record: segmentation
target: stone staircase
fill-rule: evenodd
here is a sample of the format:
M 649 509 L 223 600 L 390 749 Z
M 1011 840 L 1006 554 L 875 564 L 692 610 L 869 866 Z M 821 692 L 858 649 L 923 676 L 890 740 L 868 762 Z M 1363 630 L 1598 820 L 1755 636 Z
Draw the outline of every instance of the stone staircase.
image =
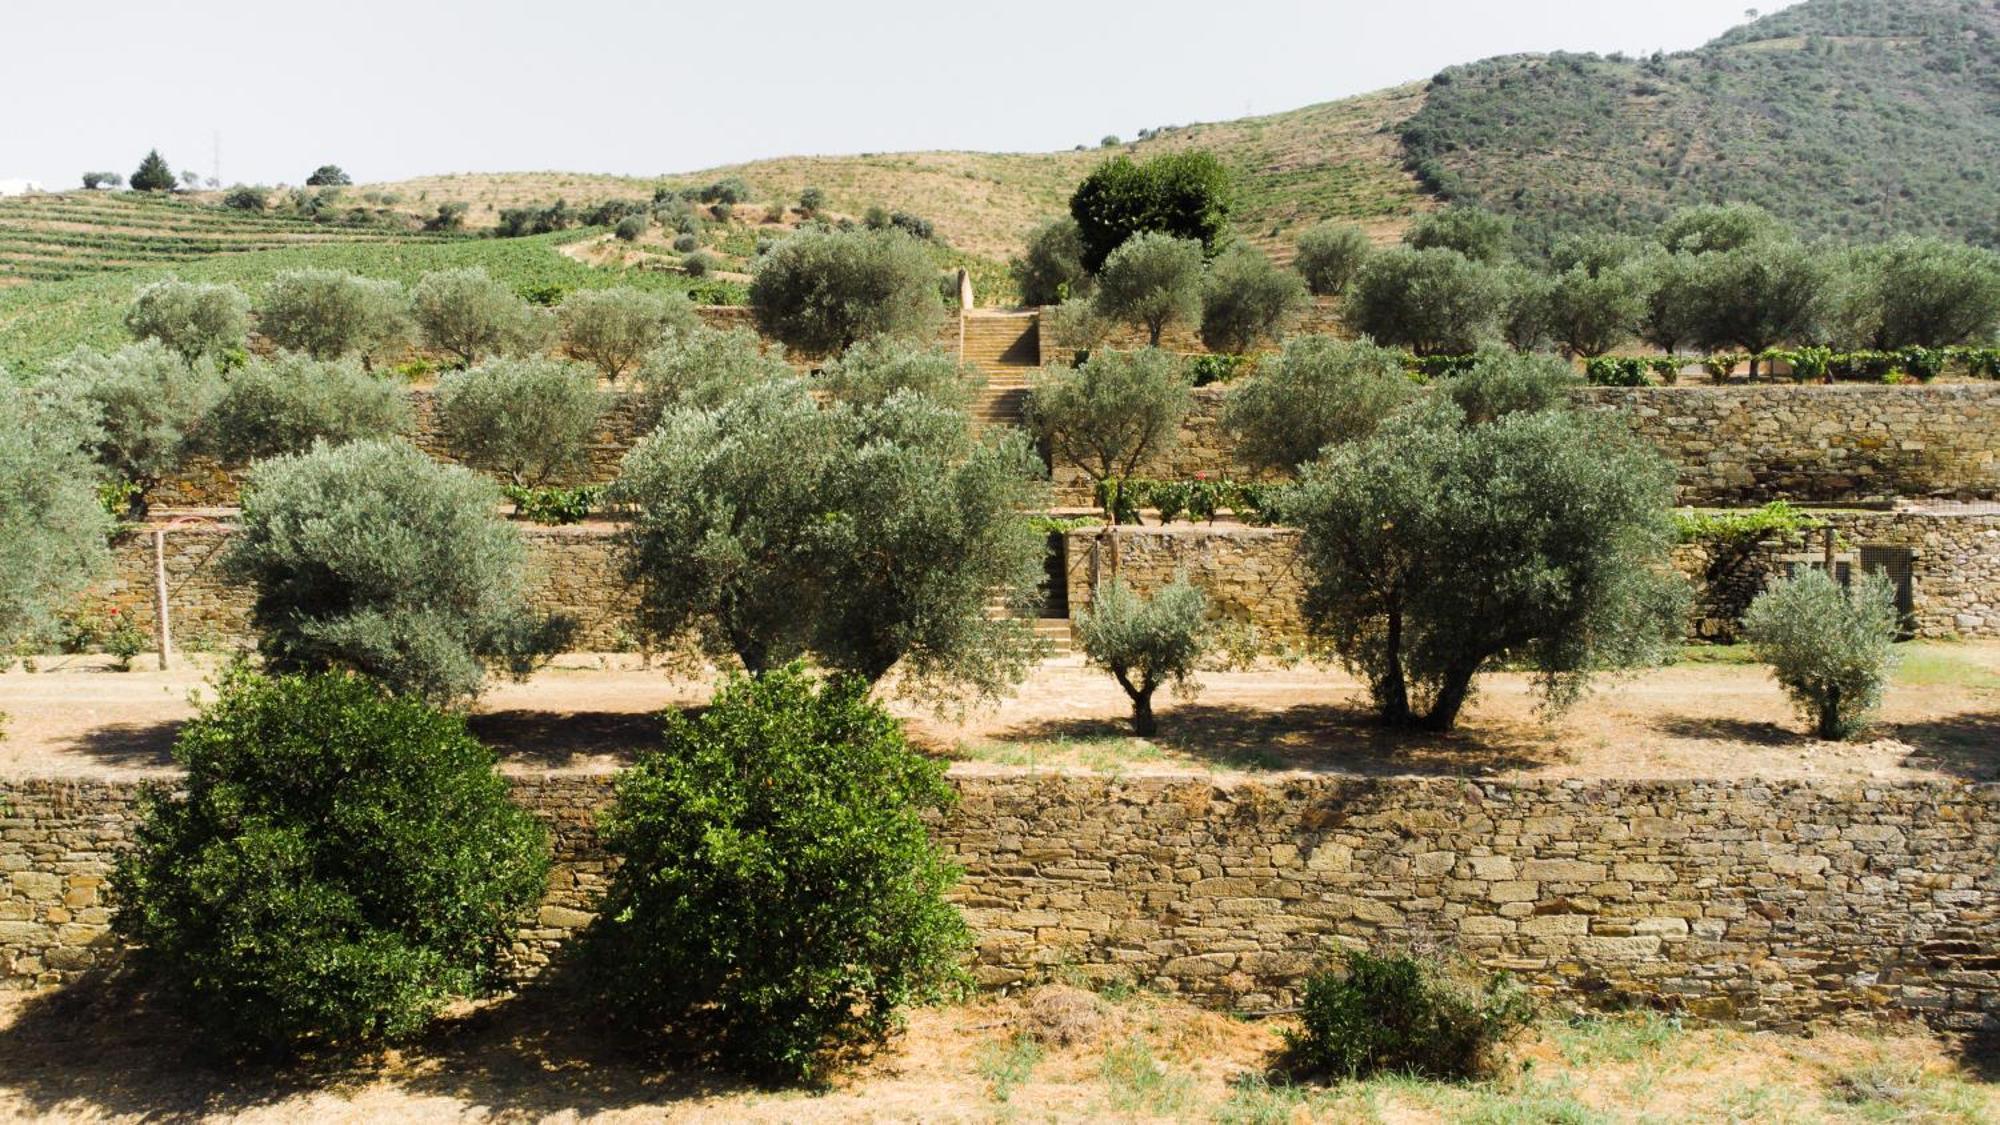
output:
M 1034 634 L 1049 644 L 1049 659 L 1058 659 L 1074 654 L 1074 647 L 1071 622 L 1065 618 L 1042 617 L 1029 620 Z M 988 603 L 986 613 L 989 619 L 1002 619 L 1013 615 L 1005 600 L 997 597 Z
M 987 386 L 972 411 L 976 426 L 1020 425 L 1030 377 L 1040 364 L 1039 314 L 1035 311 L 971 310 L 962 317 L 962 361 L 977 367 L 987 378 Z

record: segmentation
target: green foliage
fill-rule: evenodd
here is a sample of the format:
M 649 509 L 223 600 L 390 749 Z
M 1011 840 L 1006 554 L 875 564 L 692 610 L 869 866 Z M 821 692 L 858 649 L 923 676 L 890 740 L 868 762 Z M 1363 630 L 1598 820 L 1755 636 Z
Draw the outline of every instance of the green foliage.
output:
M 1700 205 L 1679 210 L 1660 224 L 1656 239 L 1668 253 L 1699 255 L 1729 252 L 1789 238 L 1787 227 L 1769 212 L 1755 204 Z
M 879 338 L 854 345 L 820 370 L 819 386 L 837 400 L 859 405 L 880 406 L 898 393 L 913 393 L 958 410 L 969 409 L 985 378 L 974 365 L 961 363 L 953 354 L 935 345 L 919 346 L 903 341 Z
M 1100 508 L 1116 514 L 1118 523 L 1141 523 L 1140 510 L 1154 508 L 1162 525 L 1178 519 L 1212 522 L 1221 513 L 1229 510 L 1248 523 L 1266 525 L 1276 521 L 1287 485 L 1255 484 L 1204 475 L 1190 480 L 1113 479 L 1097 483 L 1095 495 Z M 1094 526 L 1098 520 L 1085 517 L 1078 526 Z
M 1772 665 L 1775 677 L 1822 739 L 1837 740 L 1856 735 L 1879 702 L 1893 661 L 1893 645 L 1899 626 L 1893 586 L 1880 575 L 1865 575 L 1848 591 L 1822 570 L 1806 567 L 1789 579 L 1775 583 L 1752 602 L 1743 620 L 1743 634 L 1760 660 Z
M 649 225 L 648 219 L 642 215 L 628 215 L 618 220 L 613 232 L 620 241 L 631 242 L 637 241 L 646 231 Z
M 1023 515 L 1039 500 L 1040 463 L 1022 434 L 975 442 L 964 414 L 918 394 L 895 394 L 879 405 L 817 404 L 800 379 L 773 379 L 743 389 L 711 410 L 675 409 L 628 455 L 612 499 L 633 507 L 627 571 L 640 590 L 640 618 L 655 637 L 691 636 L 711 655 L 734 654 L 751 673 L 762 673 L 809 652 L 819 664 L 875 682 L 900 665 L 900 684 L 938 698 L 960 688 L 989 696 L 1020 680 L 1038 650 L 1023 620 L 989 618 L 985 610 L 996 595 L 1025 607 L 1040 583 L 1044 546 Z
M 1685 510 L 1675 513 L 1675 525 L 1679 541 L 1689 543 L 1705 543 L 1719 548 L 1738 549 L 1772 538 L 1788 539 L 1825 526 L 1824 522 L 1781 500 L 1771 502 L 1760 508 L 1747 510 L 1705 511 Z
M 1204 346 L 1218 353 L 1243 353 L 1261 343 L 1279 341 L 1307 303 L 1306 287 L 1298 276 L 1274 266 L 1260 251 L 1241 243 L 1219 254 L 1211 265 L 1202 286 L 1200 336 Z M 1107 263 L 1107 279 L 1113 268 Z
M 1651 367 L 1645 357 L 1613 356 L 1600 355 L 1589 358 L 1584 365 L 1586 381 L 1593 386 L 1638 387 L 1650 384 Z
M 1477 425 L 1449 402 L 1435 402 L 1394 415 L 1366 439 L 1329 449 L 1306 468 L 1286 514 L 1303 529 L 1307 621 L 1366 683 L 1385 722 L 1447 730 L 1454 724 L 1479 672 L 1501 660 L 1536 672 L 1549 707 L 1560 707 L 1577 697 L 1593 672 L 1654 663 L 1680 633 L 1686 590 L 1664 562 L 1671 537 L 1671 467 L 1614 420 L 1562 410 L 1517 411 Z
M 1424 215 L 1405 232 L 1404 242 L 1414 250 L 1442 249 L 1455 251 L 1471 260 L 1489 265 L 1498 265 L 1511 256 L 1513 240 L 1512 223 L 1504 217 L 1475 206 L 1455 204 L 1447 208 Z
M 1083 246 L 1078 226 L 1073 218 L 1051 219 L 1035 229 L 1029 236 L 1024 254 L 1010 262 L 1009 269 L 1024 304 L 1039 306 L 1054 305 L 1089 294 L 1091 279 L 1082 262 Z
M 1026 403 L 1026 423 L 1055 457 L 1076 465 L 1095 481 L 1129 478 L 1148 455 L 1167 450 L 1177 441 L 1180 425 L 1192 404 L 1190 383 L 1173 357 L 1154 349 L 1136 352 L 1097 351 L 1080 365 L 1044 368 Z
M 1294 267 L 1302 276 L 1310 292 L 1316 295 L 1335 296 L 1342 294 L 1360 270 L 1373 248 L 1365 232 L 1357 226 L 1327 220 L 1310 228 L 1298 238 Z
M 1738 346 L 1754 356 L 1782 342 L 1809 340 L 1817 335 L 1829 306 L 1831 279 L 1826 258 L 1796 241 L 1765 241 L 1734 249 L 1703 254 L 1695 259 L 1691 335 L 1693 343 L 1712 350 Z
M 480 267 L 426 273 L 417 283 L 412 294 L 413 315 L 426 346 L 451 354 L 465 367 L 493 354 L 515 355 L 539 351 L 548 337 L 548 324 L 537 310 Z
M 1201 316 L 1203 299 L 1203 250 L 1198 242 L 1153 232 L 1140 232 L 1122 243 L 1103 263 L 1094 294 L 1094 307 L 1099 316 L 1115 323 L 1144 325 L 1149 334 L 1149 343 L 1156 348 L 1167 326 L 1193 321 Z
M 597 435 L 605 401 L 587 367 L 541 359 L 501 359 L 447 375 L 438 384 L 436 413 L 438 428 L 453 456 L 464 464 L 486 471 L 517 487 L 546 485 L 587 467 L 590 445 Z
M 335 270 L 306 269 L 287 271 L 273 278 L 258 303 L 258 330 L 280 348 L 302 352 L 316 360 L 332 360 L 357 353 L 370 363 L 404 346 L 411 335 L 409 302 L 400 285 Z
M 203 423 L 223 391 L 221 377 L 205 358 L 190 365 L 160 343 L 151 341 L 106 354 L 80 348 L 51 367 L 44 382 L 66 394 L 77 395 L 95 417 L 97 429 L 93 446 L 96 459 L 114 478 L 134 482 L 144 493 L 178 469 L 200 442 Z
M 1885 351 L 1911 346 L 1935 348 L 1990 341 L 2000 327 L 2000 254 L 1938 239 L 1906 237 L 1853 254 L 1846 264 L 1849 292 L 1840 304 L 1836 334 L 1844 344 Z
M 216 1046 L 229 1051 L 272 1052 L 410 1038 L 423 1030 L 450 998 L 480 992 L 523 915 L 544 890 L 548 861 L 547 835 L 532 816 L 511 804 L 491 752 L 466 732 L 462 719 L 381 694 L 372 684 L 344 675 L 268 678 L 237 670 L 224 678 L 217 698 L 181 731 L 173 753 L 187 773 L 181 794 L 154 789 L 145 798 L 133 849 L 121 857 L 113 883 L 120 906 L 113 923 L 119 937 L 134 944 L 137 967 Z
M 807 217 L 814 217 L 827 206 L 826 194 L 822 188 L 815 186 L 809 185 L 800 191 L 799 200 L 799 208 Z
M 224 195 L 223 205 L 229 208 L 249 212 L 264 212 L 269 206 L 269 190 L 262 187 L 240 184 L 233 187 Z
M 1557 410 L 1567 406 L 1578 380 L 1568 364 L 1547 355 L 1521 355 L 1504 352 L 1480 352 L 1465 369 L 1438 384 L 1438 389 L 1474 424 L 1490 422 L 1512 414 Z
M 1351 1081 L 1388 1073 L 1439 1080 L 1461 1080 L 1482 1077 L 1493 1068 L 1495 1050 L 1531 1023 L 1535 1009 L 1526 991 L 1505 972 L 1475 979 L 1470 968 L 1405 953 L 1374 954 L 1350 949 L 1340 971 L 1322 970 L 1307 977 L 1303 991 L 1299 1029 L 1284 1031 L 1287 1067 L 1295 1072 Z
M 150 150 L 130 178 L 129 185 L 134 192 L 172 192 L 177 187 L 177 179 L 166 162 L 155 149 Z
M 494 237 L 509 238 L 529 236 L 566 230 L 575 223 L 576 217 L 564 200 L 558 199 L 554 203 L 501 209 L 492 232 Z
M 1637 267 L 1644 272 L 1647 297 L 1639 323 L 1639 335 L 1646 342 L 1671 354 L 1696 338 L 1699 309 L 1699 290 L 1702 283 L 1699 259 L 1690 253 L 1654 255 Z
M 92 442 L 92 420 L 74 401 L 38 393 L 8 381 L 0 371 L 0 650 L 9 651 L 47 636 L 58 612 L 109 564 L 106 540 L 113 526 L 110 514 L 97 502 L 94 486 L 98 473 L 83 451 Z
M 252 470 L 243 493 L 240 526 L 223 561 L 226 574 L 255 588 L 252 617 L 268 667 L 281 672 L 351 669 L 373 678 L 390 691 L 442 703 L 477 696 L 490 663 L 521 676 L 568 639 L 568 620 L 538 617 L 526 605 L 523 575 L 525 548 L 517 531 L 495 513 L 498 489 L 468 469 L 440 464 L 402 442 L 361 441 L 262 462 Z
M 329 164 L 318 167 L 305 181 L 306 186 L 315 187 L 334 187 L 352 185 L 352 179 L 338 165 Z
M 1593 271 L 1587 264 L 1576 264 L 1553 278 L 1545 300 L 1546 323 L 1550 336 L 1567 356 L 1598 357 L 1626 343 L 1638 332 L 1648 310 L 1650 274 L 1642 265 L 1619 266 Z
M 229 286 L 183 282 L 170 277 L 139 287 L 125 314 L 125 324 L 136 341 L 158 340 L 191 364 L 204 357 L 216 357 L 227 351 L 242 348 L 249 329 L 249 302 L 239 290 Z
M 705 186 L 698 191 L 697 198 L 704 203 L 721 203 L 733 205 L 750 201 L 752 194 L 751 189 L 745 180 L 737 176 L 731 176 Z
M 1506 293 L 1499 273 L 1450 249 L 1395 250 L 1373 256 L 1364 266 L 1346 300 L 1345 318 L 1351 327 L 1383 344 L 1406 347 L 1420 355 L 1464 354 L 1475 350 L 1493 335 Z
M 864 339 L 880 335 L 921 338 L 936 329 L 942 314 L 931 257 L 917 241 L 899 231 L 802 231 L 786 239 L 757 261 L 749 298 L 761 330 L 787 347 L 814 357 L 837 353 Z
M 273 358 L 255 357 L 224 377 L 222 394 L 205 420 L 200 447 L 225 464 L 239 464 L 304 451 L 320 440 L 335 445 L 357 440 L 397 436 L 412 430 L 413 418 L 408 396 L 395 381 L 368 373 L 354 360 L 318 361 L 297 353 L 280 353 Z
M 501 493 L 515 505 L 516 514 L 534 523 L 545 525 L 570 525 L 582 522 L 599 506 L 608 487 L 603 485 L 587 485 L 569 488 L 547 486 L 533 487 L 502 485 Z
M 767 352 L 756 333 L 740 329 L 722 330 L 699 325 L 688 330 L 672 330 L 643 360 L 634 378 L 643 400 L 640 413 L 641 429 L 648 432 L 664 413 L 677 407 L 712 408 L 745 388 L 794 376 L 778 346 Z
M 605 847 L 620 862 L 607 890 L 592 946 L 602 1002 L 625 1023 L 644 1032 L 672 1031 L 758 1078 L 821 1080 L 845 1049 L 879 1042 L 895 1027 L 901 1007 L 947 996 L 965 980 L 958 961 L 971 939 L 957 909 L 943 898 L 958 876 L 927 837 L 925 817 L 952 804 L 942 765 L 910 748 L 896 719 L 868 700 L 866 685 L 850 679 L 819 685 L 795 664 L 754 679 L 731 679 L 697 718 L 668 713 L 665 746 L 619 776 L 616 803 L 601 826 Z
M 1245 372 L 1254 369 L 1258 362 L 1257 357 L 1248 355 L 1205 353 L 1186 357 L 1186 370 L 1194 387 L 1200 387 L 1233 381 Z
M 1081 261 L 1086 271 L 1100 273 L 1112 252 L 1136 234 L 1149 232 L 1199 243 L 1205 256 L 1219 252 L 1228 235 L 1228 220 L 1233 204 L 1233 188 L 1228 170 L 1213 154 L 1198 149 L 1164 153 L 1137 164 L 1121 154 L 1091 172 L 1074 191 L 1069 206 L 1082 243 Z
M 696 251 L 683 258 L 680 267 L 683 274 L 691 278 L 698 278 L 706 276 L 713 266 L 713 259 L 704 252 Z
M 1096 587 L 1089 605 L 1074 616 L 1076 640 L 1089 663 L 1110 673 L 1130 699 L 1134 734 L 1148 738 L 1158 732 L 1152 701 L 1157 688 L 1170 684 L 1181 694 L 1191 693 L 1195 686 L 1193 676 L 1209 642 L 1206 596 L 1182 576 L 1149 597 L 1141 596 L 1116 577 Z
M 659 344 L 670 331 L 688 331 L 700 324 L 689 301 L 679 296 L 655 294 L 627 288 L 579 290 L 566 295 L 556 313 L 563 346 L 572 358 L 593 364 L 612 382 Z
M 1224 421 L 1236 438 L 1238 455 L 1256 466 L 1287 471 L 1316 457 L 1325 446 L 1366 436 L 1394 409 L 1418 395 L 1419 387 L 1405 370 L 1403 353 L 1364 341 L 1347 342 L 1324 336 L 1306 336 L 1289 340 L 1281 352 L 1261 363 L 1256 376 L 1229 394 Z
M 1523 352 L 1543 350 L 1549 343 L 1551 335 L 1551 297 L 1556 283 L 1552 277 L 1516 264 L 1499 267 L 1495 273 L 1501 297 L 1498 319 L 1499 338 L 1510 348 Z

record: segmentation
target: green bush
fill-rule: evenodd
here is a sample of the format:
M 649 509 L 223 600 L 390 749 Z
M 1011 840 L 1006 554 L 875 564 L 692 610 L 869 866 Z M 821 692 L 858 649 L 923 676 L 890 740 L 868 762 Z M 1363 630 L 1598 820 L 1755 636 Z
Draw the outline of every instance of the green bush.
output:
M 178 182 L 169 166 L 155 148 L 149 151 L 130 178 L 129 183 L 132 190 L 142 192 L 173 192 Z
M 969 407 L 985 379 L 975 366 L 962 363 L 954 354 L 934 345 L 917 346 L 898 340 L 876 339 L 856 344 L 822 369 L 818 384 L 836 400 L 862 405 L 879 406 L 897 393 L 907 392 L 923 395 L 935 402 L 962 410 Z
M 91 440 L 91 419 L 71 401 L 39 394 L 14 384 L 0 370 L 0 651 L 9 652 L 45 637 L 54 625 L 56 614 L 110 563 L 106 544 L 113 522 L 96 495 L 97 471 L 84 452 Z
M 462 463 L 494 474 L 515 486 L 541 486 L 586 468 L 590 449 L 606 403 L 587 367 L 544 359 L 501 359 L 445 375 L 438 385 L 436 405 L 437 427 L 454 457 Z
M 774 347 L 767 352 L 757 334 L 743 329 L 719 329 L 698 325 L 692 329 L 670 331 L 660 344 L 645 356 L 634 378 L 642 399 L 639 421 L 641 432 L 649 432 L 666 411 L 682 406 L 704 408 L 714 407 L 744 388 L 794 375 L 783 359 L 782 348 Z
M 601 501 L 608 486 L 590 485 L 568 488 L 503 485 L 501 493 L 515 505 L 516 514 L 534 523 L 555 526 L 576 524 L 586 519 Z
M 336 270 L 302 269 L 281 272 L 267 286 L 258 307 L 259 331 L 280 348 L 301 352 L 319 360 L 332 360 L 357 353 L 369 364 L 406 344 L 411 332 L 409 300 L 397 283 L 371 279 Z
M 1205 347 L 1219 353 L 1244 353 L 1261 343 L 1276 343 L 1282 338 L 1308 302 L 1304 283 L 1294 274 L 1277 268 L 1260 252 L 1242 243 L 1222 252 L 1211 264 L 1203 283 L 1199 335 Z
M 864 339 L 883 335 L 926 339 L 941 321 L 942 313 L 932 258 L 918 241 L 899 231 L 826 232 L 809 230 L 792 235 L 756 261 L 749 302 L 764 333 L 787 347 L 811 356 L 833 355 Z
M 1569 364 L 1550 355 L 1523 355 L 1505 352 L 1489 352 L 1477 354 L 1465 369 L 1441 381 L 1435 386 L 1463 412 L 1468 422 L 1480 425 L 1514 414 L 1566 409 L 1578 380 Z
M 674 251 L 682 253 L 690 253 L 699 249 L 701 244 L 697 235 L 691 232 L 677 234 L 672 244 Z
M 224 196 L 222 202 L 227 208 L 251 212 L 263 212 L 269 207 L 269 190 L 261 187 L 240 184 L 231 188 Z
M 1822 739 L 1844 739 L 1858 732 L 1881 697 L 1893 659 L 1893 644 L 1900 626 L 1892 586 L 1880 575 L 1864 575 L 1850 592 L 1820 569 L 1805 569 L 1790 579 L 1775 584 L 1753 600 L 1743 620 L 1743 633 L 1759 659 L 1772 665 L 1775 677 Z
M 687 277 L 698 278 L 706 276 L 712 267 L 713 261 L 705 252 L 697 251 L 684 256 L 681 265 L 681 270 Z
M 1494 266 L 1511 255 L 1514 239 L 1511 220 L 1472 205 L 1455 204 L 1447 208 L 1424 215 L 1406 231 L 1404 242 L 1415 250 L 1442 249 L 1454 251 L 1474 261 Z
M 1362 269 L 1346 299 L 1343 316 L 1351 328 L 1385 345 L 1407 347 L 1421 356 L 1471 353 L 1493 336 L 1508 291 L 1499 272 L 1450 249 L 1434 249 L 1396 250 L 1374 255 Z
M 953 802 L 942 764 L 910 748 L 897 721 L 868 699 L 866 686 L 850 679 L 818 685 L 796 664 L 753 679 L 731 679 L 697 718 L 668 714 L 665 746 L 619 776 L 616 803 L 602 824 L 605 849 L 618 860 L 591 945 L 602 1003 L 628 1025 L 646 1032 L 671 1031 L 754 1076 L 780 1080 L 821 1079 L 844 1049 L 879 1042 L 895 1027 L 901 1007 L 945 996 L 965 979 L 958 960 L 971 944 L 965 922 L 943 896 L 958 877 L 928 838 L 925 817 Z
M 406 434 L 413 426 L 412 412 L 407 392 L 393 380 L 366 372 L 353 360 L 316 361 L 298 353 L 281 353 L 273 358 L 254 357 L 224 378 L 224 392 L 206 418 L 200 447 L 225 464 L 239 464 L 306 450 L 319 440 L 332 444 Z
M 419 280 L 412 293 L 413 314 L 426 346 L 454 355 L 462 366 L 470 366 L 493 354 L 521 354 L 540 351 L 549 336 L 546 315 L 478 267 L 430 272 Z
M 1044 368 L 1026 402 L 1026 423 L 1055 457 L 1075 465 L 1097 482 L 1130 478 L 1147 456 L 1171 448 L 1178 439 L 1179 427 L 1192 405 L 1191 386 L 1175 358 L 1154 348 L 1139 352 L 1098 351 L 1078 366 Z
M 1635 387 L 1649 385 L 1651 369 L 1649 361 L 1642 357 L 1607 356 L 1602 355 L 1591 357 L 1585 361 L 1585 379 L 1592 386 Z
M 125 315 L 125 324 L 137 341 L 157 340 L 191 364 L 204 357 L 214 358 L 243 347 L 250 326 L 249 301 L 234 286 L 186 282 L 170 277 L 140 287 Z
M 306 186 L 317 187 L 335 187 L 352 185 L 352 179 L 338 165 L 328 164 L 319 167 L 305 179 Z
M 827 203 L 825 191 L 817 186 L 806 186 L 799 194 L 799 207 L 802 212 L 809 217 L 815 216 L 826 207 Z
M 1117 577 L 1095 588 L 1089 605 L 1074 615 L 1077 644 L 1090 664 L 1111 673 L 1131 701 L 1133 732 L 1143 738 L 1158 733 L 1152 698 L 1159 687 L 1170 684 L 1182 695 L 1193 691 L 1195 668 L 1209 644 L 1206 595 L 1178 575 L 1175 582 L 1146 597 L 1135 592 Z
M 1249 355 L 1204 353 L 1188 357 L 1186 366 L 1192 385 L 1197 388 L 1232 381 L 1257 366 L 1257 358 Z
M 1056 305 L 1072 298 L 1089 295 L 1090 276 L 1082 264 L 1082 242 L 1074 219 L 1063 217 L 1046 222 L 1030 233 L 1023 256 L 1010 261 L 1009 269 L 1024 304 L 1037 306 Z
M 526 602 L 523 575 L 525 548 L 518 532 L 495 512 L 500 495 L 493 485 L 468 469 L 438 463 L 403 442 L 364 441 L 261 462 L 251 472 L 243 493 L 240 527 L 223 559 L 224 573 L 256 590 L 251 615 L 268 667 L 281 672 L 351 669 L 373 678 L 393 692 L 445 703 L 477 696 L 490 663 L 522 676 L 569 638 L 570 621 L 533 614 Z
M 1308 229 L 1298 239 L 1294 268 L 1302 275 L 1310 292 L 1322 296 L 1336 296 L 1342 294 L 1365 262 L 1372 248 L 1366 233 L 1356 226 L 1327 220 Z
M 623 287 L 579 290 L 566 295 L 556 313 L 563 345 L 572 358 L 593 364 L 612 382 L 663 340 L 668 332 L 690 330 L 699 323 L 690 301 L 678 295 L 661 295 Z
M 487 984 L 519 921 L 544 891 L 548 861 L 547 834 L 530 815 L 511 804 L 491 752 L 466 732 L 462 719 L 383 695 L 375 686 L 346 675 L 270 678 L 239 671 L 225 677 L 216 699 L 181 731 L 173 753 L 187 773 L 181 794 L 154 789 L 143 800 L 135 844 L 116 867 L 114 931 L 135 946 L 135 965 L 217 1046 L 230 1051 L 271 1052 L 409 1038 L 423 1030 L 450 998 L 476 994 Z
M 1110 322 L 1141 325 L 1149 332 L 1149 344 L 1157 348 L 1166 327 L 1199 320 L 1203 306 L 1203 255 L 1200 243 L 1153 232 L 1141 232 L 1128 239 L 1108 256 L 1099 274 L 1093 300 L 1096 312 Z
M 211 362 L 200 358 L 190 365 L 158 342 L 149 341 L 106 354 L 81 348 L 54 363 L 47 374 L 48 383 L 80 398 L 95 416 L 96 428 L 93 445 L 96 458 L 116 479 L 137 484 L 136 511 L 143 511 L 145 493 L 179 468 L 199 446 L 205 422 L 224 387 Z
M 1428 1079 L 1457 1080 L 1481 1077 L 1492 1070 L 1494 1051 L 1531 1022 L 1535 1008 L 1524 990 L 1504 972 L 1474 981 L 1468 969 L 1402 953 L 1380 955 L 1350 950 L 1340 971 L 1320 971 L 1308 977 L 1303 988 L 1299 1029 L 1284 1031 L 1287 1068 L 1299 1074 L 1345 1080 L 1395 1074 Z
M 1099 166 L 1081 182 L 1071 197 L 1070 211 L 1080 233 L 1082 266 L 1092 273 L 1101 272 L 1111 253 L 1135 235 L 1149 232 L 1170 238 L 1199 242 L 1204 256 L 1217 252 L 1228 238 L 1229 216 L 1233 206 L 1233 187 L 1228 170 L 1214 154 L 1197 149 L 1161 154 L 1138 164 L 1121 154 Z
M 630 242 L 636 241 L 648 230 L 649 220 L 642 215 L 628 215 L 618 220 L 614 229 L 615 237 L 621 241 Z
M 1253 465 L 1289 471 L 1316 457 L 1325 446 L 1366 436 L 1395 408 L 1415 397 L 1421 389 L 1405 370 L 1403 353 L 1364 341 L 1347 342 L 1324 336 L 1305 336 L 1288 341 L 1282 351 L 1260 363 L 1257 375 L 1230 393 L 1225 410 L 1225 426 L 1236 435 L 1239 454 Z

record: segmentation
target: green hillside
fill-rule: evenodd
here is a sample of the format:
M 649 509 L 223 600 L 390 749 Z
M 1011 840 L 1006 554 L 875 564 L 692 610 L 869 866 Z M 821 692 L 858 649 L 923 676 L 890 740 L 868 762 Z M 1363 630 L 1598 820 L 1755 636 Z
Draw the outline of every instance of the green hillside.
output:
M 1869 238 L 1897 232 L 1934 233 L 1990 245 L 2000 244 L 2000 5 L 1988 0 L 1812 0 L 1732 31 L 1694 51 L 1639 60 L 1578 55 L 1510 56 L 1448 69 L 1433 79 L 1423 106 L 1400 130 L 1411 167 L 1442 194 L 1511 214 L 1531 243 L 1579 225 L 1638 231 L 1682 205 L 1731 201 L 1754 201 L 1812 233 Z

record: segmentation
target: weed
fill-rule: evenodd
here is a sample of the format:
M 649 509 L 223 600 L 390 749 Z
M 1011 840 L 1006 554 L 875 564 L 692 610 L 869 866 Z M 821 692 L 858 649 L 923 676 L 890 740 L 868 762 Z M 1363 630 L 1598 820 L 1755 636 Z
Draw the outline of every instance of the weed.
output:
M 977 1073 L 988 1083 L 988 1094 L 997 1102 L 1006 1103 L 1017 1088 L 1026 1082 L 1043 1057 L 1043 1048 L 1032 1036 L 1018 1032 L 1004 1040 L 989 1042 L 980 1049 L 976 1062 Z
M 1127 1113 L 1143 1112 L 1159 1116 L 1177 1116 L 1187 1108 L 1192 1096 L 1192 1084 L 1188 1075 L 1171 1073 L 1165 1063 L 1156 1059 L 1147 1041 L 1136 1035 L 1107 1049 L 1100 1065 L 1100 1075 L 1108 1088 L 1114 1108 Z

